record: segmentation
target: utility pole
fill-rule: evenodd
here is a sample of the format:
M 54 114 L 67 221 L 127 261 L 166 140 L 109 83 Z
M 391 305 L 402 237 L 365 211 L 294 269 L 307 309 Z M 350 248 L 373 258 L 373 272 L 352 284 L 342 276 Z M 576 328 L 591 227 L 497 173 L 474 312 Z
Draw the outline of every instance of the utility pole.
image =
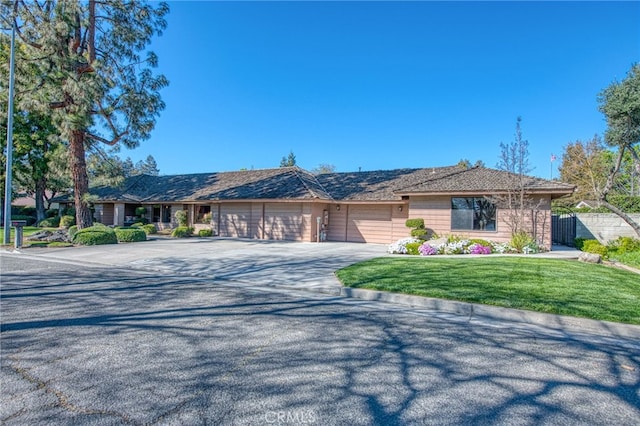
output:
M 6 169 L 4 219 L 4 236 L 3 243 L 7 246 L 10 242 L 11 208 L 12 190 L 12 186 L 13 128 L 14 79 L 15 57 L 15 19 L 12 26 L 10 60 L 9 85 L 7 120 L 7 138 Z

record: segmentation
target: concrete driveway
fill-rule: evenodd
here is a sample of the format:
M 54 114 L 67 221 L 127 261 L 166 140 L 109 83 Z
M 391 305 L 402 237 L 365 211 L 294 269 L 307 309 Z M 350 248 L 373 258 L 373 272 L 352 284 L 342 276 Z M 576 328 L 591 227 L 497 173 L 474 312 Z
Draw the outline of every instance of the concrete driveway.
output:
M 208 278 L 240 284 L 308 289 L 339 295 L 341 286 L 334 274 L 335 270 L 366 259 L 386 255 L 387 246 L 378 244 L 332 243 L 313 243 L 201 238 L 177 239 L 159 238 L 142 243 L 72 248 L 29 248 L 24 250 L 25 256 L 35 259 L 128 268 L 167 273 L 180 276 L 190 276 Z

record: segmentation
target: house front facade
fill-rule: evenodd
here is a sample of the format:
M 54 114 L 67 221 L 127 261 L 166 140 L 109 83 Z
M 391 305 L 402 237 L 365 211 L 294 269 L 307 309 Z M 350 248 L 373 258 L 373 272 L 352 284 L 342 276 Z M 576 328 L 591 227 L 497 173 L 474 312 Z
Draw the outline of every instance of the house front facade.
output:
M 523 194 L 527 201 L 523 215 L 539 242 L 551 248 L 551 200 L 573 193 L 573 186 L 529 176 L 521 183 L 516 175 L 488 168 L 451 166 L 447 167 L 319 174 L 315 175 L 297 167 L 202 174 L 159 176 L 140 175 L 129 178 L 119 187 L 96 187 L 89 192 L 96 197 L 94 218 L 103 224 L 122 226 L 139 221 L 140 206 L 145 208 L 144 217 L 161 229 L 176 228 L 175 215 L 176 210 L 186 210 L 190 226 L 211 229 L 216 236 L 268 240 L 287 240 L 317 242 L 332 241 L 388 244 L 411 234 L 405 223 L 408 218 L 423 218 L 427 229 L 440 236 L 453 235 L 497 241 L 507 241 L 511 238 L 514 213 L 512 198 Z

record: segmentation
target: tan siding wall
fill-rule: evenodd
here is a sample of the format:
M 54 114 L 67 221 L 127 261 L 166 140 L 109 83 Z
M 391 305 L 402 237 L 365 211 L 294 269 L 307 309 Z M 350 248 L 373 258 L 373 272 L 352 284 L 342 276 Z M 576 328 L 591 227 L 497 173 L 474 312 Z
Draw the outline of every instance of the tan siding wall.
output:
M 340 205 L 340 210 L 337 210 L 337 205 L 328 205 L 329 217 L 329 223 L 327 237 L 327 241 L 337 241 L 342 242 L 346 241 L 346 233 L 347 205 Z
M 479 238 L 486 239 L 498 242 L 508 242 L 511 238 L 511 228 L 508 221 L 509 215 L 507 210 L 498 208 L 497 213 L 497 231 L 471 231 L 451 230 L 451 196 L 443 196 L 439 197 L 411 197 L 410 204 L 409 218 L 423 218 L 425 221 L 425 227 L 433 230 L 440 236 L 456 235 L 461 237 L 470 238 Z M 550 197 L 543 197 L 540 209 L 537 216 L 537 239 L 543 242 L 549 249 L 551 237 Z M 531 216 L 529 216 L 529 223 L 531 223 Z
M 439 197 L 411 197 L 408 218 L 422 218 L 425 222 L 425 228 L 432 230 L 440 236 L 451 234 L 451 229 L 450 197 L 445 196 Z
M 393 241 L 410 236 L 410 229 L 406 227 L 405 223 L 409 216 L 408 213 L 409 210 L 408 205 L 393 205 L 392 208 L 392 231 L 391 240 Z M 402 207 L 402 211 L 399 210 L 399 207 Z

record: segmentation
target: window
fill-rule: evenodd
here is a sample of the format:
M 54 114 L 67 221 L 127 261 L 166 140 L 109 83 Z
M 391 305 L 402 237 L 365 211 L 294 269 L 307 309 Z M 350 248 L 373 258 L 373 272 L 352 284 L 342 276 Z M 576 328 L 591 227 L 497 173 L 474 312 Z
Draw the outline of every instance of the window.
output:
M 152 222 L 158 223 L 160 222 L 161 212 L 161 206 L 159 205 L 153 205 L 152 210 L 153 208 L 152 217 Z
M 451 226 L 452 230 L 471 230 L 492 231 L 496 231 L 496 205 L 486 198 L 482 197 L 467 197 L 465 198 L 452 198 L 451 209 Z
M 211 222 L 211 207 L 208 205 L 200 205 L 196 206 L 196 222 L 199 223 L 207 223 Z
M 162 222 L 165 223 L 171 223 L 172 214 L 171 213 L 171 205 L 163 205 L 162 208 Z

